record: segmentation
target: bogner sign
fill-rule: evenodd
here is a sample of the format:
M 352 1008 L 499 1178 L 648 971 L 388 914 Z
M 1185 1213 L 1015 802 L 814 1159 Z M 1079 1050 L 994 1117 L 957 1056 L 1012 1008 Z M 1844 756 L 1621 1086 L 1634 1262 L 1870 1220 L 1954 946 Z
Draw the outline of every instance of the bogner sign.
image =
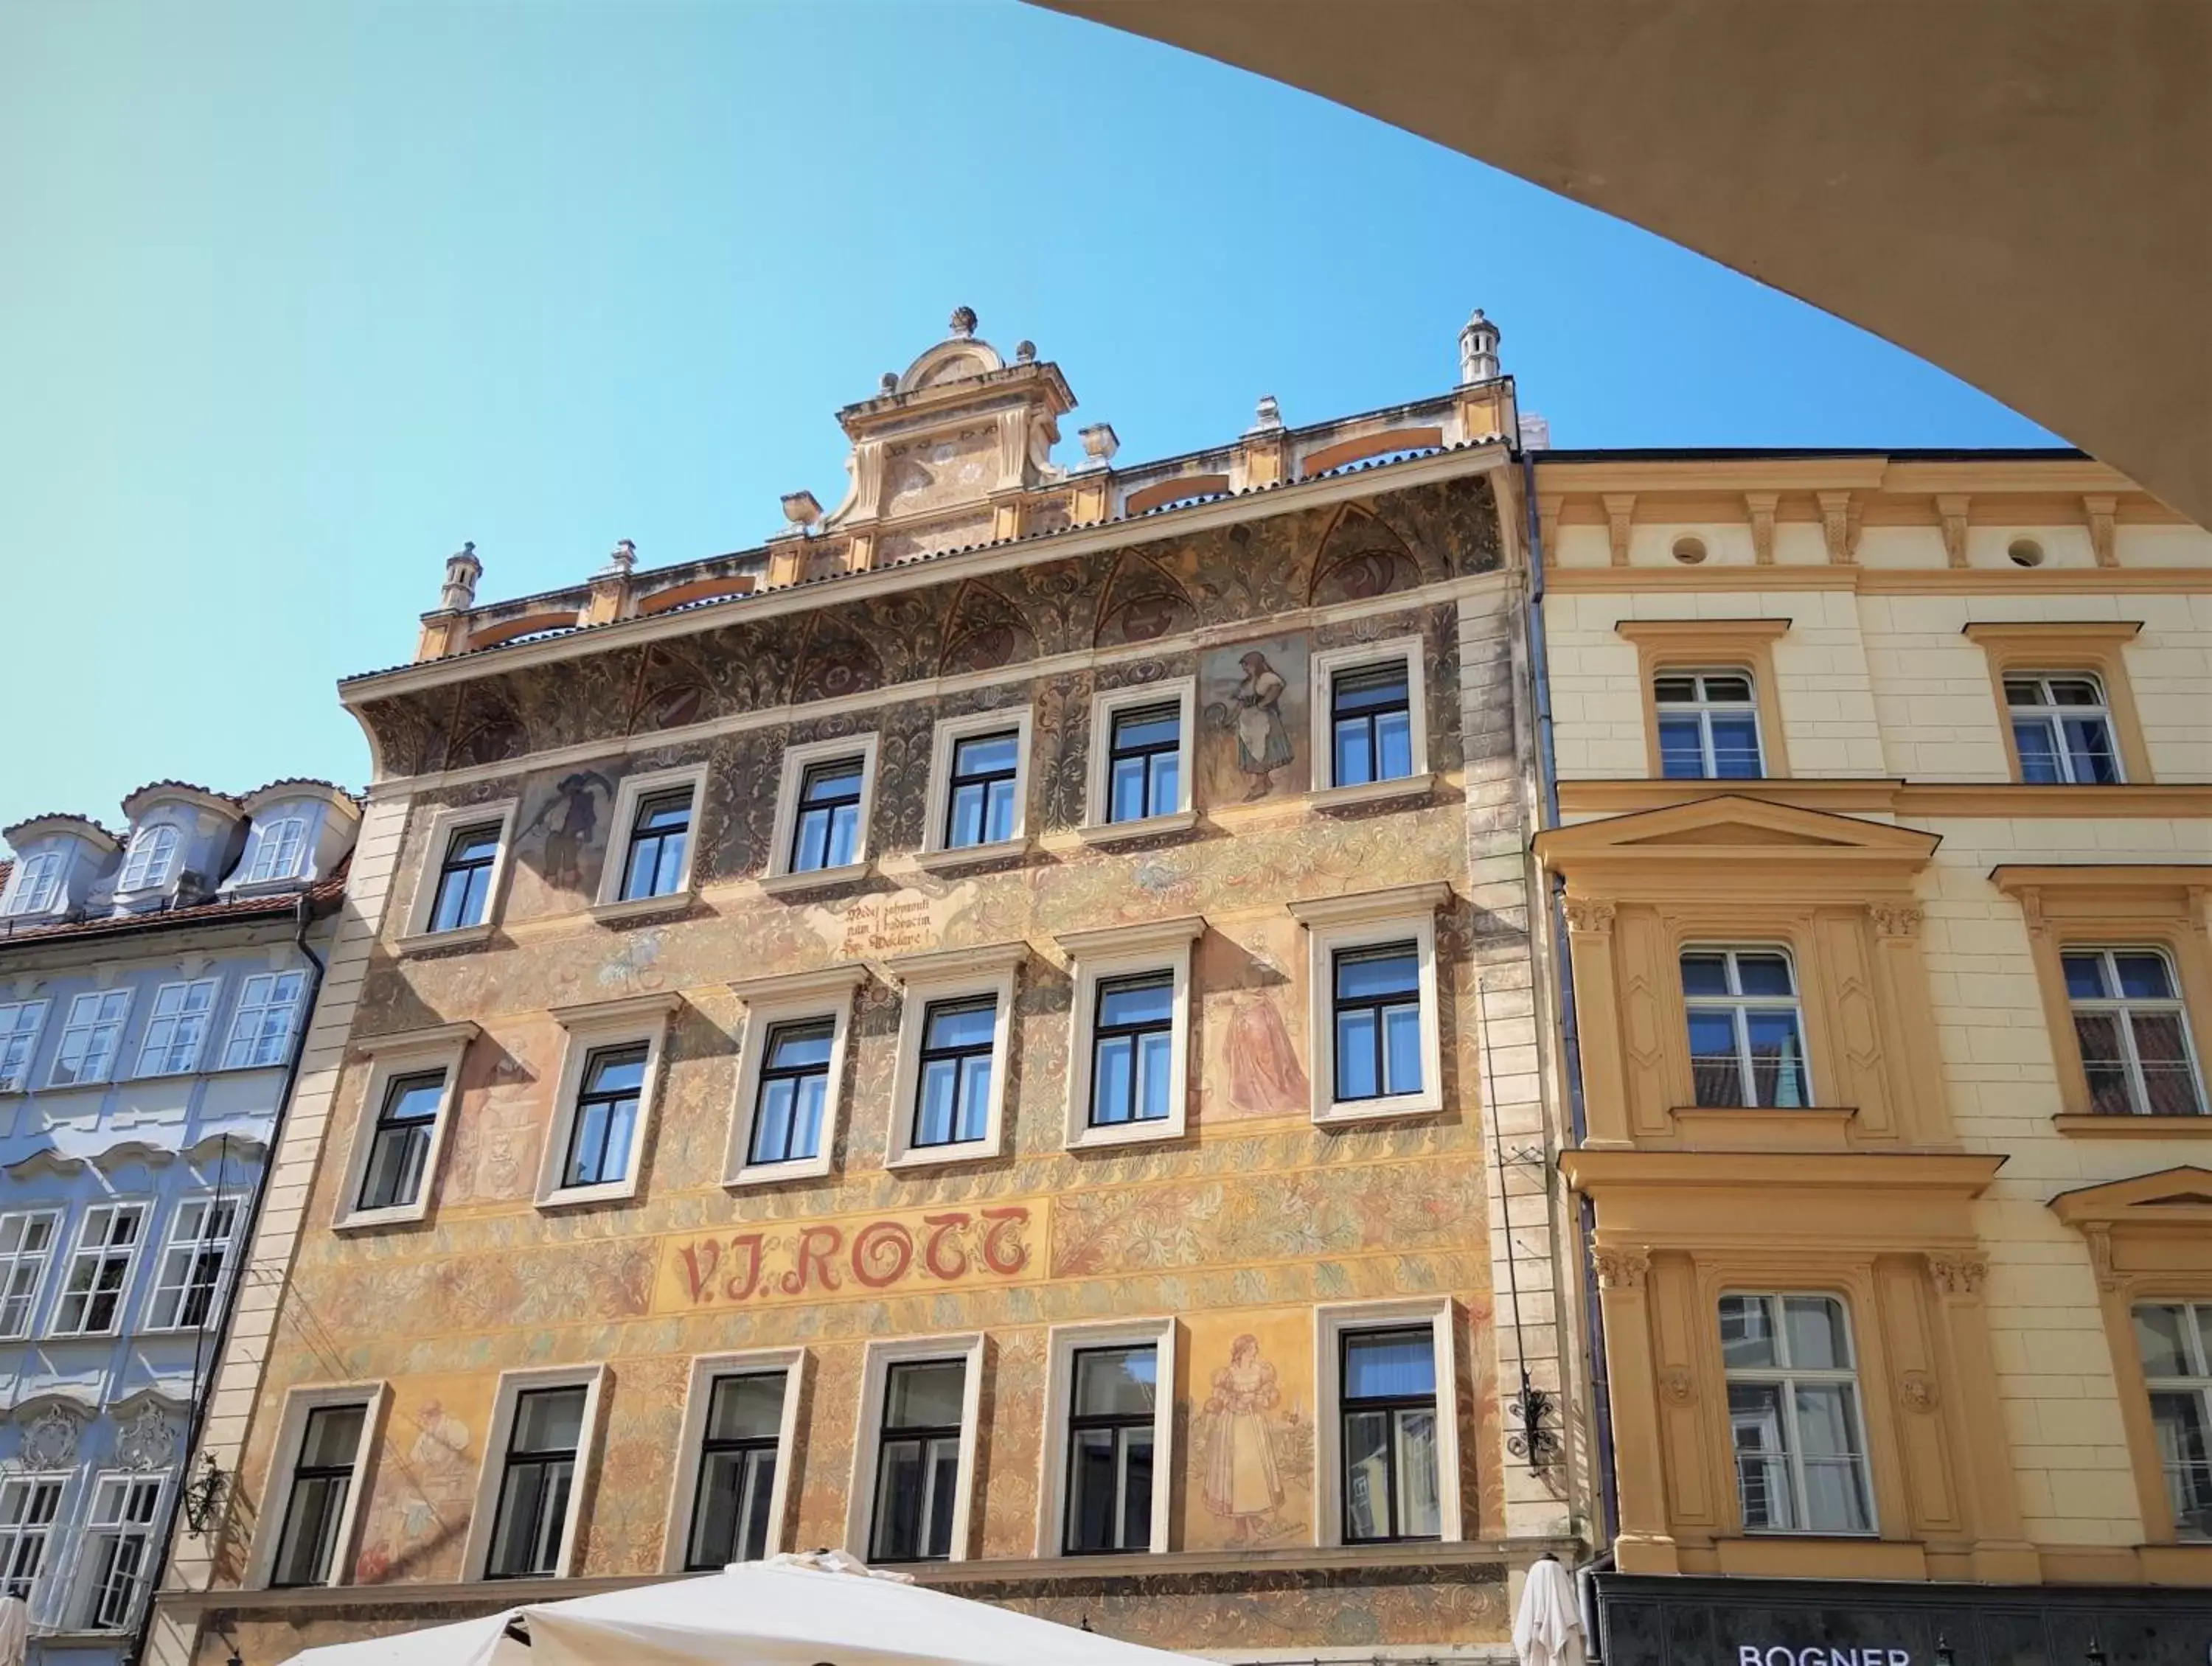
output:
M 1736 1645 L 1736 1666 L 1913 1666 L 1913 1656 L 1909 1649 L 1874 1646 L 1850 1648 L 1765 1646 L 1757 1644 Z

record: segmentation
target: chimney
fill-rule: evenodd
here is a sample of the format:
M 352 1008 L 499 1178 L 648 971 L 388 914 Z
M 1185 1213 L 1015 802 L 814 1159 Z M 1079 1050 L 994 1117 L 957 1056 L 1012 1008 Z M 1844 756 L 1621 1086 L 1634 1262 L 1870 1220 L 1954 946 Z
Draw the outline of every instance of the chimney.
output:
M 483 564 L 475 554 L 473 542 L 469 542 L 447 560 L 445 581 L 439 602 L 439 611 L 465 612 L 473 607 L 476 585 L 483 572 Z
M 1478 307 L 1459 334 L 1460 385 L 1463 386 L 1498 379 L 1502 373 L 1498 349 L 1502 335 L 1498 329 Z

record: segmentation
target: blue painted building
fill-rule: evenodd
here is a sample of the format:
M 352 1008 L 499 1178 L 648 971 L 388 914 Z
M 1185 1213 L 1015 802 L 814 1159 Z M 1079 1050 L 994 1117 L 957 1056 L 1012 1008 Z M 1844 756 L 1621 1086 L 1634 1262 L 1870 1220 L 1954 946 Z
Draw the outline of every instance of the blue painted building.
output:
M 78 815 L 44 815 L 4 830 L 14 859 L 0 868 L 0 1588 L 29 1604 L 33 1666 L 112 1666 L 131 1657 L 149 1590 L 185 1499 L 184 1456 L 230 1305 L 270 1145 L 319 980 L 361 812 L 352 797 L 323 782 L 289 779 L 239 798 L 174 782 L 153 783 L 126 799 L 122 835 Z

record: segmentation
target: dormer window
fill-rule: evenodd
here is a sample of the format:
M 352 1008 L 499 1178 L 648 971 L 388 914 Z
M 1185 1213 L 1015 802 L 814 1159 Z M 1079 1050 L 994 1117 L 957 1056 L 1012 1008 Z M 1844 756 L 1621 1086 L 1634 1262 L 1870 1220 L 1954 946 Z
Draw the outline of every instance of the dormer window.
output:
M 131 839 L 118 888 L 121 892 L 132 892 L 157 888 L 166 883 L 173 869 L 182 836 L 174 825 L 157 824 L 140 828 Z
M 257 824 L 254 854 L 246 876 L 249 884 L 287 880 L 297 876 L 307 843 L 308 822 L 306 815 L 295 814 Z
M 50 850 L 35 852 L 19 863 L 2 912 L 10 916 L 51 912 L 59 902 L 66 866 L 66 856 L 61 851 Z

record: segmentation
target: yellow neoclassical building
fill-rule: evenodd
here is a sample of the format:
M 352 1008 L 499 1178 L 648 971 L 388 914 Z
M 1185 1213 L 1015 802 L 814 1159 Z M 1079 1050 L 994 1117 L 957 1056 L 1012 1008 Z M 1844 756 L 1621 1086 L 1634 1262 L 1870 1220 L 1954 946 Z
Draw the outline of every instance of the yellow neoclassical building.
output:
M 1599 1589 L 1608 1660 L 1678 1663 L 1770 1646 L 1950 1648 L 1958 1658 L 2056 1658 L 2097 1633 L 2142 1660 L 2202 1659 L 2212 1614 L 2179 1588 L 2211 1584 L 2212 1145 L 2202 1048 L 2212 1028 L 2205 900 L 2212 889 L 2212 540 L 2100 465 L 2074 453 L 1548 453 L 1532 463 L 1550 825 L 1536 839 L 1570 974 L 1561 1031 L 1579 1065 L 1578 1143 L 1561 1165 L 1588 1209 L 1619 1531 Z

